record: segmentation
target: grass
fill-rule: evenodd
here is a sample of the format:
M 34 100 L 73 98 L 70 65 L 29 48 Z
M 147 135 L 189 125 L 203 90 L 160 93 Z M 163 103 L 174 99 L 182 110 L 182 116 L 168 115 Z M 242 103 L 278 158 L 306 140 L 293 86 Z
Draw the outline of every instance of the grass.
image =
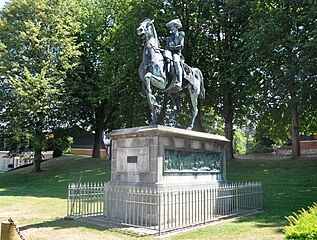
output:
M 227 178 L 231 181 L 240 181 L 244 182 L 253 181 L 257 181 L 262 182 L 263 188 L 263 213 L 237 219 L 229 223 L 222 224 L 193 232 L 189 234 L 177 236 L 173 239 L 254 239 L 284 239 L 285 236 L 282 230 L 289 222 L 284 218 L 292 213 L 317 201 L 317 158 L 308 158 L 304 157 L 297 160 L 284 158 L 271 159 L 238 159 L 231 161 L 227 164 Z
M 110 181 L 110 165 L 109 161 L 80 156 L 69 155 L 47 161 L 42 164 L 44 171 L 40 173 L 31 173 L 31 167 L 21 169 L 6 173 L 0 173 L 0 220 L 4 221 L 11 216 L 18 223 L 24 237 L 29 240 L 50 239 L 50 240 L 69 239 L 140 239 L 140 237 L 125 231 L 114 229 L 105 229 L 96 226 L 74 221 L 67 221 L 62 218 L 66 215 L 67 187 L 69 182 L 77 182 L 81 178 L 82 182 Z M 168 237 L 167 239 L 229 239 L 242 239 L 246 240 L 257 239 L 284 239 L 283 229 L 287 224 L 285 217 L 317 201 L 317 158 L 301 158 L 297 160 L 284 158 L 268 159 L 237 159 L 227 163 L 227 178 L 231 181 L 260 181 L 263 185 L 263 213 L 250 216 L 192 231 Z M 154 239 L 151 237 L 141 237 L 145 240 Z

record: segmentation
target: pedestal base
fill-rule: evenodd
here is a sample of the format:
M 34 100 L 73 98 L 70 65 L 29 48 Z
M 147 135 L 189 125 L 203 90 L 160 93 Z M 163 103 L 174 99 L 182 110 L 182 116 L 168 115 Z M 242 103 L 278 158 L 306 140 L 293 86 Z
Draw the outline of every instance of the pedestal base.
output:
M 111 132 L 108 136 L 111 140 L 112 144 L 111 159 L 112 169 L 111 182 L 147 183 L 154 184 L 159 183 L 180 183 L 184 182 L 189 183 L 194 183 L 212 181 L 226 181 L 226 170 L 224 146 L 229 142 L 226 137 L 199 132 L 157 125 L 158 126 L 150 126 L 117 130 Z

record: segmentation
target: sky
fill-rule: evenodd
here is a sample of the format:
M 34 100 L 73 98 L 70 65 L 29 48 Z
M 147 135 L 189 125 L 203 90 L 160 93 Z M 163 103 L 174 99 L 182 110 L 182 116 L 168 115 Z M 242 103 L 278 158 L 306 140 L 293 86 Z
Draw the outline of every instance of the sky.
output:
M 0 0 L 0 9 L 2 9 L 4 5 L 7 0 Z

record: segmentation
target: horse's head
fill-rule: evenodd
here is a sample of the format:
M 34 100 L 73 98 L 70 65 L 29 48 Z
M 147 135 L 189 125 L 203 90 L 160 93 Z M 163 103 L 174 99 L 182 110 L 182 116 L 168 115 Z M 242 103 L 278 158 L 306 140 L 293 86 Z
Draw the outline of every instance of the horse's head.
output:
M 144 20 L 136 30 L 139 37 L 142 38 L 142 39 L 151 37 L 153 34 L 153 27 L 154 29 L 153 24 L 154 20 L 153 20 L 148 19 Z

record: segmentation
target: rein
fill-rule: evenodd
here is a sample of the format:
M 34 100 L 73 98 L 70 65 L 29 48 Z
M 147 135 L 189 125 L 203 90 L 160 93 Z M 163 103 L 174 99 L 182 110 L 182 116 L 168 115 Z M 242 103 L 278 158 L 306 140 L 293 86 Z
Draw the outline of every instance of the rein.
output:
M 153 62 L 148 60 L 150 55 L 148 52 L 146 53 L 145 54 L 147 58 L 147 64 L 143 65 L 142 67 L 146 70 L 151 66 Z M 158 48 L 151 43 L 148 43 L 147 45 L 149 49 L 153 49 L 155 52 L 156 53 L 161 53 L 161 49 L 159 48 Z M 164 59 L 160 60 L 163 61 L 164 61 Z
M 160 53 L 161 52 L 161 48 L 157 48 L 157 47 L 150 43 L 149 43 L 151 47 L 156 53 Z

